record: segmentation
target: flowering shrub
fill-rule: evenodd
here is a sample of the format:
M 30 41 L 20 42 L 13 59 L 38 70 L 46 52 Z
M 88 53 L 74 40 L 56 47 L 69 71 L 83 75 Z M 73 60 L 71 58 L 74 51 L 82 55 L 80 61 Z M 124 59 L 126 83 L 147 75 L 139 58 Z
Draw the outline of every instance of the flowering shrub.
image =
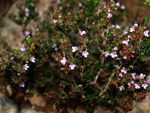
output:
M 13 88 L 21 90 L 27 97 L 30 93 L 30 90 L 37 89 L 39 93 L 45 95 L 45 96 L 49 102 L 53 102 L 58 110 L 67 106 L 74 107 L 81 105 L 87 108 L 87 112 L 92 113 L 95 106 L 99 105 L 108 107 L 114 110 L 119 106 L 126 112 L 133 110 L 132 105 L 133 100 L 140 102 L 146 97 L 149 90 L 150 81 L 147 78 L 150 67 L 150 63 L 144 60 L 144 59 L 150 55 L 150 50 L 149 27 L 147 27 L 147 18 L 139 18 L 135 24 L 126 31 L 123 31 L 119 25 L 112 25 L 111 19 L 116 11 L 120 6 L 120 4 L 113 1 L 103 2 L 96 0 L 83 0 L 79 2 L 72 0 L 67 1 L 64 0 L 58 1 L 59 9 L 54 11 L 50 16 L 53 21 L 45 21 L 37 25 L 39 26 L 34 33 L 26 31 L 25 35 L 24 43 L 21 49 L 17 49 L 13 50 L 7 46 L 6 42 L 2 39 L 0 42 L 9 54 L 5 57 L 0 58 L 1 71 L 7 82 L 11 84 Z M 25 9 L 26 13 L 24 16 L 30 19 L 30 9 L 32 1 L 30 1 L 28 10 Z M 22 20 L 21 24 L 25 21 Z

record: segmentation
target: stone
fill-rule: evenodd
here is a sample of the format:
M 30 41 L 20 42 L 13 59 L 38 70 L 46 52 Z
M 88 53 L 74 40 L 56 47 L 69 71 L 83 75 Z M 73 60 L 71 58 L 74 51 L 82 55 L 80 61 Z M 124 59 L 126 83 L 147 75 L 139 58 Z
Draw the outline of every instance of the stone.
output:
M 44 112 L 39 112 L 34 110 L 30 108 L 23 108 L 20 113 L 42 113 Z
M 11 100 L 7 98 L 4 94 L 0 93 L 0 113 L 18 113 L 18 111 L 17 107 Z

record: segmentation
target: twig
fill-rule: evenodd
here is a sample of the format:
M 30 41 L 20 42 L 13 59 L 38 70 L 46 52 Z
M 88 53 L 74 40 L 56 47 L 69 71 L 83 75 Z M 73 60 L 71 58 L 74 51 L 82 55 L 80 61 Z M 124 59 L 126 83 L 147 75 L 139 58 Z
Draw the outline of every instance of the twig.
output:
M 109 89 L 109 85 L 113 78 L 115 74 L 115 71 L 114 71 L 109 79 L 109 80 L 105 87 L 103 91 L 100 92 L 99 96 L 101 96 Z M 117 69 L 120 69 L 119 65 Z

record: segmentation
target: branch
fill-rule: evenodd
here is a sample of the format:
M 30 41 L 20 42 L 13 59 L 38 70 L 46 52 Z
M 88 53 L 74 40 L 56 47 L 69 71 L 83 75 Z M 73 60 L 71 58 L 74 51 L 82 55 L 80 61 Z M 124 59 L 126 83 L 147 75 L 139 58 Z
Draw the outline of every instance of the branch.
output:
M 105 87 L 103 91 L 101 92 L 100 92 L 99 96 L 101 96 L 109 89 L 109 85 L 111 82 L 115 74 L 115 70 L 111 75 L 108 82 Z M 117 69 L 120 69 L 120 67 L 117 67 Z

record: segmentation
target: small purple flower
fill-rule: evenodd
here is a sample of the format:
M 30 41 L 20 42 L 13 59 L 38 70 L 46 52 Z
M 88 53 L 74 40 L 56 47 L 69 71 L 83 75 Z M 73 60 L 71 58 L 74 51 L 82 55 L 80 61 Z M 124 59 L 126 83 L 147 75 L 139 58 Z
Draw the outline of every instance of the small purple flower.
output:
M 111 54 L 107 51 L 105 52 L 103 53 L 105 53 L 105 57 L 107 57 Z
M 72 52 L 76 52 L 78 49 L 78 47 L 76 46 L 72 46 Z
M 52 47 L 53 48 L 55 48 L 57 45 L 54 43 Z
M 125 56 L 122 58 L 126 60 L 127 58 L 127 56 Z
M 34 6 L 34 3 L 31 3 L 31 6 Z
M 123 85 L 119 87 L 120 92 L 121 91 L 125 90 L 124 86 Z
M 64 8 L 61 6 L 58 8 L 61 10 Z
M 78 6 L 81 7 L 82 7 L 82 3 L 79 3 Z
M 57 45 L 54 43 L 52 47 L 53 49 L 54 47 L 55 51 L 59 50 L 57 49 Z
M 28 88 L 25 92 L 25 93 L 29 93 L 29 89 Z
M 29 67 L 28 64 L 25 64 L 23 67 L 24 70 L 28 70 Z
M 123 31 L 123 35 L 126 35 L 127 33 L 127 31 Z
M 26 50 L 24 46 L 24 43 L 22 47 L 20 50 L 23 52 Z
M 29 31 L 25 31 L 25 35 L 27 36 L 31 34 L 30 33 Z
M 71 67 L 71 70 L 75 70 L 73 69 L 77 66 L 75 64 L 71 63 L 69 66 L 70 69 Z
M 117 68 L 118 66 L 119 65 L 115 65 L 113 66 Z
M 116 29 L 120 29 L 121 27 L 118 25 L 116 25 Z
M 57 3 L 60 3 L 60 0 L 57 0 Z
M 130 32 L 134 32 L 135 30 L 133 26 L 131 29 L 130 27 Z
M 31 62 L 35 63 L 35 57 L 32 57 L 30 58 Z
M 129 88 L 130 86 L 131 88 L 131 83 L 127 83 Z
M 25 8 L 25 12 L 29 12 L 29 9 L 27 8 Z
M 112 28 L 116 27 L 114 26 L 116 25 L 112 25 Z
M 118 50 L 118 47 L 114 47 L 113 50 Z
M 63 60 L 62 58 L 61 62 L 64 66 L 67 61 L 65 57 L 63 57 Z
M 138 84 L 134 84 L 135 88 L 136 89 L 140 89 L 140 85 Z
M 142 73 L 140 75 L 141 80 L 142 79 L 144 79 L 146 75 Z
M 90 54 L 86 51 L 83 51 L 82 54 L 82 56 L 86 57 Z
M 23 81 L 22 84 L 19 85 L 19 87 L 25 87 L 25 85 Z
M 118 74 L 120 75 L 118 76 L 123 77 L 123 74 L 121 73 Z
M 61 18 L 63 16 L 61 14 L 57 17 Z
M 124 4 L 123 6 L 122 4 L 121 9 L 124 10 L 125 8 Z
M 27 8 L 25 8 L 25 13 L 26 17 L 29 17 L 29 9 Z
M 148 86 L 148 84 L 144 83 L 146 84 L 142 84 L 142 86 L 145 90 Z
M 29 17 L 29 13 L 27 13 L 29 12 L 25 13 L 26 17 Z
M 53 23 L 57 23 L 59 21 L 55 19 L 54 18 Z
M 131 74 L 133 79 L 135 79 L 135 77 L 136 73 L 133 73 Z
M 131 84 L 134 84 L 134 81 L 131 81 Z
M 14 58 L 15 57 L 11 57 L 10 60 L 13 60 Z
M 112 17 L 112 13 L 108 13 L 107 18 L 111 18 Z
M 144 32 L 144 36 L 149 37 L 149 31 L 147 30 L 145 31 Z

